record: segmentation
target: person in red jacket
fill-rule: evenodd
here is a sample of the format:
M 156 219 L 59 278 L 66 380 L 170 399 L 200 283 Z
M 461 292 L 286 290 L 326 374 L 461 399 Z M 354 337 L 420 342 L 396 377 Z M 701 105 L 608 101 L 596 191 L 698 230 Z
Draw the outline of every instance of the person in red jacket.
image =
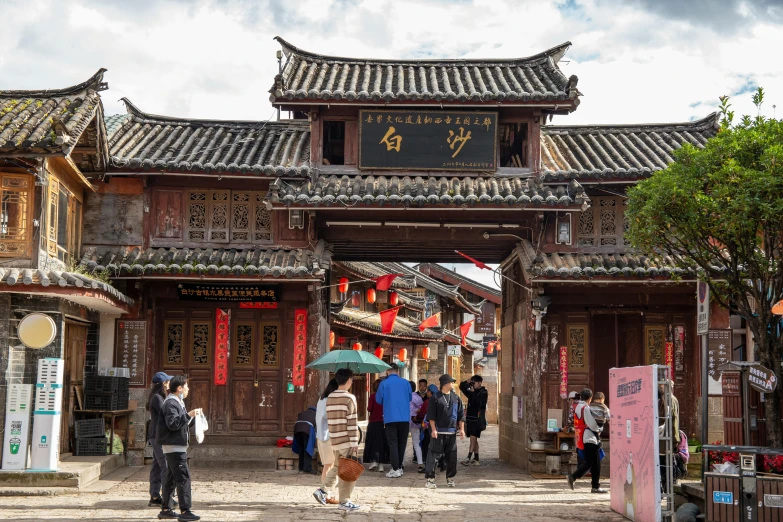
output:
M 389 464 L 389 450 L 384 427 L 383 414 L 383 406 L 376 401 L 376 394 L 382 379 L 378 379 L 372 385 L 373 393 L 369 396 L 368 407 L 369 417 L 364 451 L 363 462 L 369 463 L 368 469 L 372 470 L 377 468 L 379 472 L 384 472 L 384 464 Z

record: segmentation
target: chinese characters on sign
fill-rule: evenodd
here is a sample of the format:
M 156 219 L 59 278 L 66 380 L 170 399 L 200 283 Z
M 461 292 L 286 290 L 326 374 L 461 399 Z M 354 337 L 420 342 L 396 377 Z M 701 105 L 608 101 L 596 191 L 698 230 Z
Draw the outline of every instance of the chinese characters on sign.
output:
M 277 287 L 272 285 L 225 285 L 213 284 L 179 283 L 177 287 L 178 294 L 181 300 L 206 301 L 240 302 L 267 303 L 275 303 L 279 301 L 279 291 Z
M 129 368 L 130 378 L 129 384 L 133 386 L 146 386 L 146 338 L 147 320 L 117 320 L 116 325 L 116 359 L 115 364 L 119 367 Z
M 670 378 L 673 382 L 674 378 L 675 369 L 674 364 L 674 342 L 665 342 L 665 353 L 664 355 L 665 359 L 665 363 L 670 369 Z
M 704 282 L 697 282 L 697 335 L 705 335 L 708 333 L 709 325 L 709 286 Z
M 748 376 L 748 380 L 751 387 L 762 393 L 771 393 L 776 389 L 777 381 L 776 375 L 769 369 L 763 366 L 757 364 L 749 368 Z
M 359 169 L 449 170 L 476 171 L 496 171 L 497 131 L 498 114 L 494 112 L 474 112 L 362 110 L 359 116 Z
M 733 396 L 738 397 L 740 396 L 740 374 L 737 372 L 727 372 L 722 374 L 722 395 L 725 397 L 729 397 Z
M 214 385 L 227 385 L 227 379 L 230 323 L 230 309 L 226 309 L 216 308 L 216 315 L 215 356 L 216 365 L 215 363 Z
M 305 380 L 306 351 L 307 335 L 307 309 L 295 309 L 294 332 L 293 368 L 292 377 L 292 382 L 294 386 L 305 386 Z
M 678 373 L 684 371 L 684 355 L 685 333 L 684 326 L 679 325 L 674 327 L 674 348 L 675 354 L 674 359 L 675 365 L 675 369 Z
M 731 352 L 732 330 L 714 330 L 710 329 L 708 336 L 708 372 L 710 377 L 716 381 L 720 380 L 720 372 L 718 372 L 718 367 L 731 361 Z
M 560 347 L 559 363 L 560 367 L 560 386 L 559 391 L 561 399 L 567 399 L 568 395 L 568 347 L 564 345 Z
M 481 313 L 475 317 L 474 329 L 476 333 L 480 333 L 485 334 L 485 340 L 486 338 L 486 334 L 495 334 L 495 304 L 486 300 L 482 306 Z

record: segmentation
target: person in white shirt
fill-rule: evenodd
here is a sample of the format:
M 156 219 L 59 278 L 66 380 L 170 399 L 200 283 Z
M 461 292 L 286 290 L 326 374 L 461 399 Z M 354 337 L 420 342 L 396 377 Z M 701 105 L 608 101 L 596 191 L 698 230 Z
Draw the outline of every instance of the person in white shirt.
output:
M 326 408 L 327 399 L 330 394 L 338 389 L 338 382 L 333 378 L 327 385 L 317 404 L 316 411 L 316 440 L 319 454 L 323 467 L 321 478 L 321 487 L 313 494 L 317 501 L 323 504 L 339 504 L 339 501 L 331 494 L 326 485 L 326 478 L 330 469 L 334 464 L 334 452 L 331 445 Z

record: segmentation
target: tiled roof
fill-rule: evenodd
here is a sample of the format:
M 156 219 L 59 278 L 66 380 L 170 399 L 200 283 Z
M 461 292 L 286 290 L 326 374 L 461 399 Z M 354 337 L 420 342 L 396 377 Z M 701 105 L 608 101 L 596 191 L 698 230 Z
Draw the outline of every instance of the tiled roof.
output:
M 22 292 L 34 292 L 29 286 L 72 288 L 79 288 L 97 290 L 103 292 L 118 302 L 128 305 L 133 305 L 134 301 L 112 286 L 81 273 L 63 271 L 0 267 L 0 283 L 8 286 L 19 287 Z
M 77 145 L 90 149 L 73 155 L 74 162 L 85 171 L 102 170 L 106 163 L 106 138 L 103 126 L 98 123 L 103 114 L 99 92 L 108 88 L 103 79 L 105 69 L 101 69 L 84 83 L 62 89 L 42 90 L 0 90 L 0 156 L 70 155 Z M 96 125 L 90 125 L 94 120 Z
M 433 341 L 442 340 L 443 335 L 431 329 L 425 329 L 423 333 L 418 330 L 419 321 L 414 320 L 399 316 L 397 317 L 392 334 L 381 334 L 381 328 L 380 315 L 360 310 L 348 308 L 344 308 L 342 311 L 331 314 L 331 320 L 334 325 L 346 327 L 371 333 L 376 333 L 385 337 Z
M 647 255 L 627 252 L 623 253 L 593 253 L 589 254 L 565 253 L 537 253 L 530 241 L 524 240 L 521 246 L 521 256 L 525 263 L 525 269 L 535 277 L 566 279 L 617 277 L 632 279 L 672 278 L 672 277 L 693 279 L 696 275 L 696 271 L 683 269 L 669 256 Z
M 394 273 L 400 273 L 388 270 L 382 263 L 343 261 L 335 262 L 335 267 L 353 273 L 360 277 L 369 279 L 376 278 Z M 411 290 L 416 288 L 415 279 L 411 277 L 404 277 L 396 277 L 392 283 L 392 288 L 397 289 L 404 289 Z
M 492 301 L 500 305 L 501 293 L 499 288 L 490 287 L 472 279 L 462 275 L 439 264 L 429 263 L 423 263 L 415 267 L 418 271 L 427 275 L 435 279 L 441 280 L 440 274 L 445 274 L 451 279 L 458 281 L 463 290 L 471 291 L 468 287 L 472 286 L 481 291 L 486 295 L 492 296 Z M 444 281 L 448 284 L 451 281 Z
M 144 170 L 160 170 L 213 173 L 233 173 L 275 176 L 302 176 L 310 173 L 310 129 L 308 121 L 267 122 L 203 120 L 177 118 L 144 113 L 123 97 L 128 111 L 127 117 L 111 116 L 106 120 L 112 166 L 121 169 Z
M 452 300 L 462 307 L 475 315 L 480 313 L 483 302 L 476 304 L 470 303 L 460 294 L 458 285 L 450 285 L 440 281 L 402 263 L 390 262 L 385 263 L 375 263 L 384 267 L 390 273 L 399 273 L 409 277 L 415 278 L 416 286 L 420 287 Z
M 277 37 L 287 60 L 283 72 L 276 76 L 274 85 L 270 90 L 272 102 L 290 100 L 324 100 L 369 102 L 424 101 L 463 103 L 468 102 L 559 102 L 560 107 L 570 104 L 575 108 L 578 103 L 577 76 L 566 77 L 556 65 L 571 44 L 568 42 L 531 57 L 515 59 L 401 60 L 381 60 L 325 56 L 302 50 Z
M 664 168 L 674 161 L 671 153 L 686 143 L 702 148 L 708 139 L 716 135 L 719 127 L 718 114 L 714 113 L 698 121 L 683 123 L 639 125 L 547 126 L 541 127 L 541 170 L 545 181 L 564 180 L 578 178 L 586 182 L 591 178 L 633 178 L 649 175 L 653 172 Z
M 100 272 L 107 271 L 112 276 L 140 277 L 145 276 L 167 276 L 173 278 L 204 275 L 248 277 L 323 278 L 331 263 L 331 250 L 325 242 L 319 241 L 314 250 L 302 249 L 287 250 L 274 248 L 238 250 L 232 249 L 214 249 L 162 248 L 143 250 L 136 248 L 88 248 L 79 265 L 89 271 Z
M 290 206 L 320 206 L 343 205 L 392 206 L 408 207 L 441 205 L 446 206 L 476 205 L 566 207 L 579 206 L 588 199 L 582 186 L 573 179 L 568 185 L 546 186 L 531 177 L 472 177 L 368 176 L 338 176 L 320 175 L 315 180 L 288 182 L 277 180 L 271 184 L 267 197 L 274 203 Z

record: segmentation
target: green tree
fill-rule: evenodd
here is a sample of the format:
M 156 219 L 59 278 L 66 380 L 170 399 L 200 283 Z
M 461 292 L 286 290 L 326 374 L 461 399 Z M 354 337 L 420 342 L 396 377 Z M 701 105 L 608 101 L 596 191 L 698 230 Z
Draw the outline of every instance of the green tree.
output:
M 709 284 L 713 298 L 724 307 L 734 310 L 744 318 L 756 341 L 756 352 L 762 365 L 773 370 L 781 384 L 781 352 L 783 348 L 783 324 L 780 317 L 772 314 L 771 307 L 783 296 L 783 121 L 756 116 L 745 116 L 733 127 L 733 115 L 727 97 L 722 97 L 720 110 L 722 115 L 721 130 L 701 149 L 687 145 L 675 152 L 673 164 L 628 190 L 629 237 L 633 246 L 640 250 L 669 256 L 683 268 L 696 268 L 700 279 Z M 765 409 L 768 442 L 771 447 L 783 447 L 780 413 L 781 385 L 774 392 L 766 395 Z M 754 102 L 759 110 L 763 100 L 763 90 L 759 89 L 754 96 Z

